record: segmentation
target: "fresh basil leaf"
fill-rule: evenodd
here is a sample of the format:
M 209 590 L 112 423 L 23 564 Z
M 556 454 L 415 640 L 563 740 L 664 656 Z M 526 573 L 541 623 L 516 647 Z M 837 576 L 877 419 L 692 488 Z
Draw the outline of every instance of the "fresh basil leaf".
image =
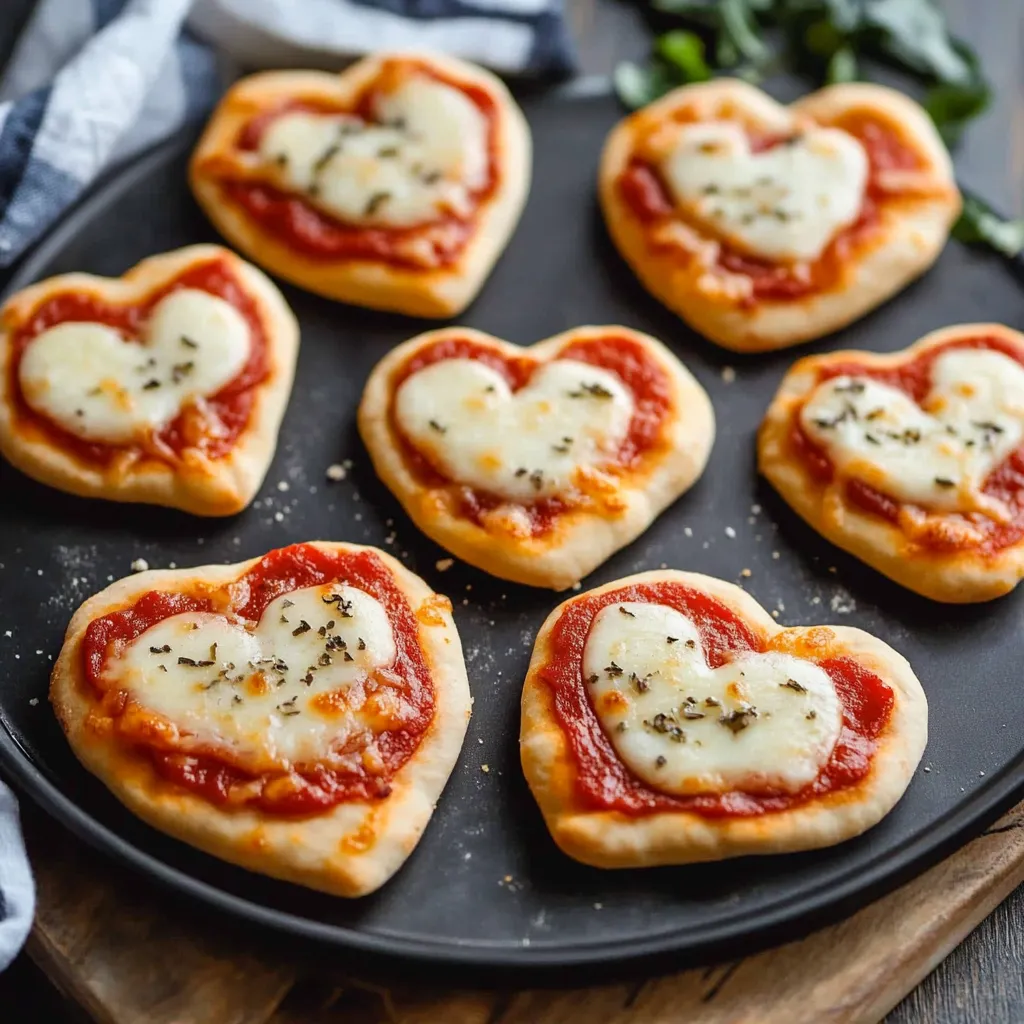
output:
M 715 52 L 715 60 L 718 68 L 733 68 L 741 62 L 741 55 L 728 33 L 722 31 L 717 38 Z
M 984 110 L 989 100 L 988 86 L 975 53 L 950 33 L 935 0 L 640 0 L 682 22 L 668 40 L 656 46 L 653 66 L 646 70 L 630 65 L 615 75 L 619 94 L 631 107 L 652 100 L 680 83 L 703 80 L 719 69 L 754 82 L 780 69 L 783 60 L 790 70 L 832 83 L 857 79 L 862 56 L 879 57 L 900 67 L 930 89 L 925 105 L 946 142 L 955 143 L 966 124 Z M 762 36 L 770 31 L 771 47 Z
M 917 72 L 934 76 L 940 83 L 965 84 L 973 77 L 971 68 L 949 34 L 944 16 L 929 0 L 864 0 L 864 23 L 882 31 L 882 50 Z
M 767 60 L 771 53 L 758 34 L 759 30 L 749 0 L 720 0 L 719 5 L 722 32 L 726 35 L 741 57 L 750 63 L 757 64 Z
M 672 89 L 677 84 L 662 64 L 654 63 L 644 67 L 628 62 L 623 62 L 616 66 L 613 75 L 613 81 L 617 95 L 623 104 L 630 109 L 636 109 L 652 102 Z
M 1018 256 L 1024 249 L 1024 219 L 1008 220 L 999 217 L 986 204 L 976 197 L 969 196 L 965 198 L 962 214 L 952 230 L 953 236 L 962 242 L 974 244 L 979 243 L 987 244 L 997 251 L 1010 258 Z
M 828 64 L 826 75 L 826 82 L 830 84 L 844 83 L 856 80 L 858 73 L 858 62 L 854 50 L 849 46 L 842 46 L 834 52 Z
M 804 30 L 804 46 L 816 56 L 828 59 L 841 47 L 846 44 L 846 38 L 827 18 L 818 17 Z
M 930 89 L 924 98 L 923 105 L 935 124 L 947 145 L 953 146 L 959 139 L 967 123 L 985 110 L 990 100 L 990 90 L 983 81 L 967 85 L 937 85 Z
M 813 20 L 803 33 L 803 41 L 806 48 L 813 54 L 819 57 L 830 59 L 845 43 L 845 38 L 832 22 L 824 18 Z
M 686 17 L 712 25 L 717 24 L 718 20 L 718 0 L 652 0 L 652 6 L 657 10 Z
M 742 65 L 735 68 L 732 73 L 736 77 L 752 85 L 757 85 L 764 80 L 765 75 L 760 66 L 750 65 Z
M 854 32 L 861 26 L 863 3 L 859 0 L 824 0 L 820 4 L 837 33 L 846 34 Z M 794 6 L 792 0 L 788 6 Z M 805 6 L 812 6 L 811 2 Z
M 693 32 L 682 30 L 673 30 L 659 37 L 656 43 L 656 52 L 679 74 L 681 83 L 704 81 L 711 77 L 711 71 L 705 58 L 705 48 L 703 40 Z

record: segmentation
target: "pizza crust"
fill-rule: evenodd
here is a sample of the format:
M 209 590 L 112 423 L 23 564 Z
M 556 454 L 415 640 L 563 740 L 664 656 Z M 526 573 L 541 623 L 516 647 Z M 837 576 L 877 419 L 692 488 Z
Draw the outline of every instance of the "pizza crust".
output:
M 967 324 L 935 330 L 901 352 L 886 355 L 859 351 L 842 351 L 801 359 L 788 371 L 768 409 L 758 435 L 758 470 L 770 481 L 791 507 L 822 536 L 903 586 L 933 600 L 954 603 L 970 603 L 990 600 L 1010 592 L 1024 575 L 1024 541 L 990 555 L 968 550 L 957 553 L 924 552 L 896 525 L 849 502 L 837 489 L 817 479 L 792 449 L 790 437 L 794 412 L 817 386 L 820 371 L 832 364 L 854 361 L 868 368 L 889 367 L 913 360 L 923 351 L 963 337 L 997 336 L 1024 351 L 1024 335 L 999 324 Z
M 81 273 L 62 274 L 30 286 L 14 294 L 0 311 L 0 453 L 25 474 L 52 487 L 84 497 L 170 506 L 199 515 L 221 516 L 234 514 L 245 508 L 257 492 L 273 459 L 280 423 L 289 399 L 300 333 L 294 316 L 278 289 L 260 270 L 218 245 L 195 245 L 147 258 L 116 279 Z M 108 301 L 130 303 L 143 298 L 166 282 L 211 259 L 224 259 L 255 305 L 268 342 L 268 377 L 254 388 L 255 396 L 248 423 L 227 455 L 211 459 L 193 449 L 186 450 L 187 457 L 178 465 L 147 457 L 126 470 L 87 463 L 42 432 L 24 429 L 11 390 L 13 349 L 5 322 L 21 323 L 40 304 L 55 294 L 71 290 L 90 293 Z
M 554 711 L 552 690 L 539 674 L 551 655 L 551 633 L 567 605 L 591 595 L 639 583 L 678 582 L 710 594 L 769 637 L 784 631 L 748 593 L 730 583 L 698 574 L 671 570 L 647 572 L 616 580 L 563 603 L 550 614 L 538 634 L 523 690 L 520 747 L 523 772 L 556 844 L 570 857 L 598 868 L 624 868 L 684 864 L 752 854 L 783 853 L 831 846 L 856 836 L 877 824 L 903 796 L 927 743 L 927 703 L 924 691 L 905 658 L 876 637 L 852 627 L 793 627 L 792 632 L 831 631 L 830 651 L 851 657 L 874 672 L 893 688 L 895 699 L 889 726 L 878 742 L 869 774 L 856 786 L 828 794 L 791 809 L 749 818 L 711 818 L 680 811 L 639 814 L 593 810 L 580 801 L 575 786 L 576 763 Z
M 366 57 L 337 75 L 315 71 L 271 71 L 248 76 L 235 84 L 218 105 L 192 156 L 188 175 L 193 192 L 212 222 L 228 241 L 272 273 L 310 291 L 347 303 L 423 317 L 444 318 L 458 314 L 473 300 L 513 232 L 528 193 L 531 174 L 531 137 L 524 116 L 502 82 L 486 70 L 456 59 L 435 54 L 389 53 Z M 238 134 L 253 117 L 295 97 L 337 105 L 348 103 L 378 77 L 385 62 L 405 59 L 430 66 L 452 79 L 485 91 L 494 101 L 496 112 L 498 186 L 475 211 L 473 234 L 450 266 L 436 269 L 409 269 L 378 261 L 354 259 L 318 259 L 299 252 L 259 225 L 227 195 L 219 181 L 239 166 L 235 153 Z
M 471 712 L 471 701 L 460 640 L 446 599 L 439 599 L 425 582 L 383 551 L 345 543 L 313 542 L 325 551 L 372 551 L 391 572 L 420 622 L 419 638 L 434 685 L 435 709 L 433 720 L 412 757 L 393 776 L 391 793 L 380 801 L 350 801 L 308 818 L 276 818 L 253 809 L 225 810 L 159 776 L 148 757 L 102 735 L 90 727 L 86 719 L 96 700 L 82 668 L 81 643 L 91 621 L 130 603 L 150 590 L 186 589 L 195 583 L 223 583 L 235 579 L 260 561 L 260 557 L 232 565 L 212 565 L 189 569 L 148 571 L 117 581 L 81 605 L 72 619 L 51 677 L 50 700 L 74 753 L 85 768 L 98 777 L 126 807 L 151 826 L 219 858 L 249 870 L 339 896 L 358 897 L 378 889 L 401 867 L 420 839 L 459 754 Z
M 721 79 L 680 88 L 619 123 L 607 138 L 599 169 L 599 195 L 608 229 L 623 258 L 655 297 L 710 340 L 733 351 L 746 352 L 775 350 L 824 336 L 859 318 L 896 293 L 931 266 L 940 253 L 962 206 L 948 153 L 923 109 L 900 92 L 873 84 L 855 83 L 825 87 L 784 108 L 754 86 L 737 80 Z M 654 124 L 667 122 L 683 107 L 697 108 L 704 119 L 738 112 L 747 123 L 775 132 L 790 130 L 808 119 L 826 125 L 853 111 L 862 111 L 894 125 L 925 161 L 925 171 L 914 175 L 924 187 L 922 194 L 904 196 L 883 205 L 881 229 L 855 253 L 835 286 L 797 299 L 743 303 L 727 294 L 729 274 L 705 272 L 696 256 L 687 264 L 678 249 L 658 250 L 652 246 L 649 228 L 640 222 L 620 194 L 618 180 L 636 149 L 638 139 Z M 705 246 L 713 240 L 694 232 Z
M 359 429 L 379 477 L 394 493 L 418 528 L 459 558 L 498 577 L 525 584 L 561 590 L 570 587 L 643 532 L 665 508 L 692 486 L 702 473 L 713 443 L 715 429 L 713 408 L 704 389 L 666 347 L 652 337 L 624 327 L 578 327 L 525 348 L 468 328 L 441 329 L 417 336 L 392 351 L 374 368 L 365 388 L 358 415 Z M 666 373 L 672 389 L 671 409 L 664 424 L 662 451 L 653 457 L 653 465 L 638 472 L 622 471 L 615 494 L 622 511 L 614 513 L 575 508 L 561 515 L 551 531 L 534 537 L 498 536 L 448 508 L 437 490 L 424 485 L 411 469 L 403 451 L 404 442 L 395 429 L 391 413 L 396 373 L 418 352 L 448 337 L 465 338 L 512 358 L 528 353 L 542 363 L 574 342 L 609 335 L 625 337 L 642 345 Z

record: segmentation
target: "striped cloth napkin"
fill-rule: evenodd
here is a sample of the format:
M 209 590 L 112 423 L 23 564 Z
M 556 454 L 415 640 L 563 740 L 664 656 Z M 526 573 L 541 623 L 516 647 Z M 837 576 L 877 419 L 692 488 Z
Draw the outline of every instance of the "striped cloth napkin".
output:
M 573 53 L 559 0 L 40 0 L 0 83 L 0 268 L 10 265 L 73 203 L 101 172 L 206 115 L 230 79 L 242 70 L 278 66 L 338 68 L 349 58 L 375 50 L 424 50 L 447 53 L 480 63 L 507 75 L 564 76 L 573 69 Z
M 35 907 L 35 890 L 19 825 L 17 804 L 11 791 L 0 782 L 0 973 L 6 968 L 18 953 L 29 933 Z
M 0 82 L 0 268 L 10 265 L 41 236 L 102 172 L 207 114 L 228 81 L 242 69 L 281 66 L 337 68 L 348 58 L 375 50 L 434 50 L 476 61 L 508 75 L 564 76 L 573 70 L 573 54 L 559 0 L 193 0 L 40 0 Z M 0 971 L 14 958 L 28 934 L 34 907 L 34 893 L 13 795 L 0 783 Z

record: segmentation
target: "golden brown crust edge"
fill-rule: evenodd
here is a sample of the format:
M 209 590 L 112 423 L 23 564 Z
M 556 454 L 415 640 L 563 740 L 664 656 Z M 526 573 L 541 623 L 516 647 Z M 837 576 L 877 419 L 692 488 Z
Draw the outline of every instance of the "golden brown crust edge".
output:
M 215 258 L 225 259 L 256 304 L 267 337 L 269 378 L 255 388 L 256 398 L 247 424 L 229 455 L 210 460 L 193 451 L 183 470 L 148 459 L 143 468 L 133 468 L 116 478 L 102 469 L 87 465 L 44 438 L 24 437 L 17 428 L 10 386 L 10 361 L 13 355 L 8 334 L 0 329 L 0 453 L 13 465 L 38 482 L 83 497 L 169 506 L 202 516 L 233 516 L 247 506 L 260 487 L 274 455 L 280 424 L 290 395 L 299 341 L 299 328 L 293 314 L 275 285 L 258 269 L 221 246 L 195 245 L 146 258 L 117 279 L 79 273 L 61 275 L 33 284 L 11 296 L 4 308 L 26 313 L 49 296 L 62 291 L 79 289 L 130 302 L 184 272 L 188 266 Z
M 428 603 L 430 626 L 420 620 L 420 639 L 434 678 L 435 718 L 412 758 L 395 774 L 391 795 L 380 801 L 356 801 L 340 804 L 321 815 L 300 819 L 276 818 L 249 809 L 226 811 L 160 778 L 148 759 L 121 746 L 96 739 L 85 719 L 92 704 L 81 664 L 81 644 L 90 621 L 152 589 L 185 587 L 190 580 L 231 581 L 261 559 L 257 558 L 236 564 L 144 572 L 116 582 L 84 603 L 73 616 L 51 678 L 50 700 L 74 753 L 85 768 L 98 777 L 129 810 L 153 827 L 218 858 L 256 872 L 342 897 L 357 897 L 376 890 L 398 871 L 419 841 L 458 756 L 468 724 L 471 702 L 460 640 L 450 612 L 443 609 L 426 583 L 384 552 L 370 548 L 390 569 L 414 610 Z M 322 549 L 359 551 L 362 546 L 330 542 L 313 542 Z
M 417 336 L 392 351 L 371 371 L 358 412 L 358 427 L 377 473 L 421 531 L 464 561 L 498 577 L 533 586 L 564 590 L 586 576 L 615 552 L 633 541 L 673 502 L 696 482 L 706 465 L 713 444 L 715 428 L 714 413 L 706 392 L 684 366 L 656 339 L 625 327 L 580 326 L 525 348 L 468 328 L 444 328 Z M 431 498 L 431 493 L 411 472 L 390 419 L 394 374 L 418 351 L 446 337 L 459 336 L 492 347 L 507 356 L 520 356 L 525 352 L 543 361 L 573 342 L 612 333 L 639 342 L 659 362 L 672 384 L 674 418 L 669 425 L 669 451 L 649 476 L 632 487 L 625 483 L 617 493 L 624 510 L 614 516 L 584 510 L 567 513 L 551 535 L 516 542 L 503 537 L 499 544 L 494 535 L 461 516 L 451 514 Z
M 922 351 L 964 337 L 991 335 L 1003 338 L 1024 351 L 1024 335 L 999 324 L 965 324 L 935 330 L 900 352 L 883 355 L 851 349 L 802 359 L 789 369 L 768 409 L 758 435 L 758 467 L 790 506 L 814 529 L 831 542 L 906 588 L 933 600 L 949 603 L 973 603 L 991 600 L 1010 592 L 1024 575 L 1024 542 L 987 557 L 971 551 L 953 554 L 923 554 L 912 549 L 904 532 L 897 526 L 846 501 L 825 501 L 828 488 L 810 473 L 805 463 L 793 455 L 789 440 L 794 410 L 816 386 L 819 370 L 831 364 L 853 360 L 868 367 L 893 366 L 917 357 Z
M 921 108 L 899 92 L 880 86 L 856 83 L 826 87 L 789 106 L 792 116 L 806 115 L 828 122 L 851 108 L 870 110 L 899 121 L 928 163 L 942 194 L 902 201 L 900 210 L 887 209 L 883 230 L 866 251 L 851 262 L 837 287 L 799 299 L 757 304 L 750 310 L 718 297 L 708 297 L 699 284 L 701 274 L 683 265 L 677 252 L 658 253 L 651 250 L 648 233 L 623 200 L 616 183 L 634 151 L 637 126 L 653 118 L 668 116 L 677 107 L 697 101 L 711 108 L 734 101 L 762 122 L 784 128 L 792 123 L 786 107 L 776 104 L 755 87 L 735 79 L 718 79 L 712 82 L 681 87 L 621 122 L 610 133 L 602 154 L 598 179 L 599 196 L 606 223 L 619 252 L 649 292 L 708 339 L 735 352 L 772 351 L 821 337 L 858 319 L 896 293 L 929 268 L 939 255 L 962 205 L 947 151 Z
M 341 302 L 428 318 L 445 318 L 459 314 L 476 296 L 505 247 L 517 223 L 529 190 L 532 166 L 532 143 L 526 119 L 502 82 L 486 70 L 454 58 L 424 53 L 387 53 L 365 58 L 339 74 L 313 71 L 271 71 L 248 76 L 232 86 L 214 112 L 190 160 L 189 181 L 196 199 L 221 234 L 266 270 L 305 289 Z M 378 261 L 322 260 L 302 254 L 256 224 L 248 214 L 230 200 L 217 180 L 206 173 L 204 165 L 232 148 L 238 131 L 254 113 L 297 91 L 334 100 L 345 100 L 377 77 L 384 61 L 405 58 L 433 65 L 451 77 L 486 90 L 495 101 L 498 114 L 498 190 L 480 206 L 472 237 L 451 266 L 434 270 L 405 269 Z
M 876 673 L 892 687 L 896 698 L 888 730 L 877 747 L 869 776 L 853 790 L 787 810 L 752 818 L 713 819 L 685 812 L 660 812 L 636 816 L 610 811 L 594 811 L 580 803 L 575 790 L 575 762 L 553 709 L 552 691 L 539 672 L 549 659 L 551 632 L 568 604 L 587 598 L 584 593 L 563 603 L 551 613 L 539 631 L 523 690 L 520 744 L 523 771 L 555 843 L 570 857 L 598 868 L 624 868 L 684 864 L 752 854 L 784 853 L 830 846 L 860 834 L 878 823 L 898 802 L 909 784 L 927 742 L 927 702 L 923 689 L 906 660 L 882 641 L 856 628 L 837 626 L 806 628 L 833 632 L 835 646 Z M 641 582 L 678 581 L 709 593 L 770 636 L 784 631 L 749 594 L 733 584 L 698 574 L 671 570 L 647 572 L 617 580 L 590 591 L 591 595 Z

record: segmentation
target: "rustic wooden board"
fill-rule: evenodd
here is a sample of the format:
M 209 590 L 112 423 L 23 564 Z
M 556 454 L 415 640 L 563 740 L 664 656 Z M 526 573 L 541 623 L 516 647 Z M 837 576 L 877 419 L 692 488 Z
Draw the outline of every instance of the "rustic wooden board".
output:
M 281 955 L 271 956 L 236 928 L 180 904 L 85 849 L 55 825 L 32 818 L 27 836 L 40 890 L 37 918 L 28 948 L 31 956 L 62 992 L 102 1024 L 310 1024 L 333 1021 L 349 1024 L 561 1024 L 578 1020 L 593 1024 L 743 1024 L 872 1024 L 882 1018 L 1024 879 L 1024 802 L 971 843 L 911 883 L 846 920 L 802 940 L 742 960 L 639 982 L 567 991 L 536 990 L 517 992 L 431 991 L 368 982 L 342 973 L 313 972 Z

